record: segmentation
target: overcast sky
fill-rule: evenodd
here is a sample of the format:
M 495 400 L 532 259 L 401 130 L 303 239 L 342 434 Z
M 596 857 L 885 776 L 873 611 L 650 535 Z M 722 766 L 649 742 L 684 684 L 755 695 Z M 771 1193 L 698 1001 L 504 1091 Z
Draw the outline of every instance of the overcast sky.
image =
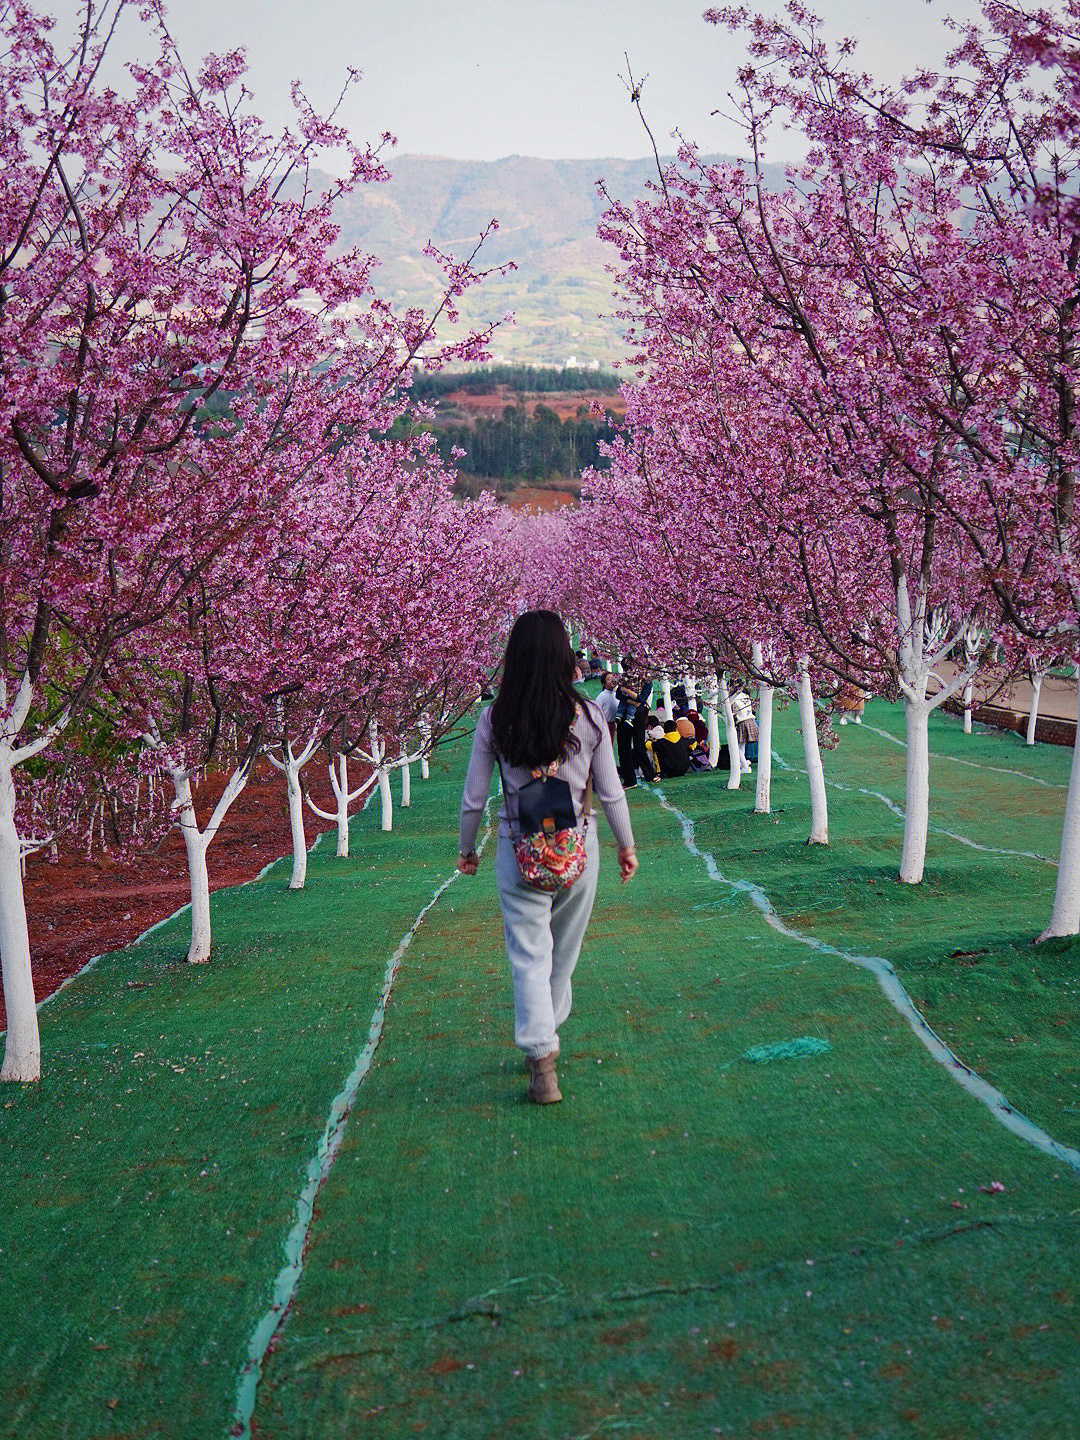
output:
M 643 96 L 650 122 L 661 144 L 675 127 L 706 149 L 728 153 L 738 148 L 737 131 L 712 111 L 723 107 L 740 57 L 739 42 L 701 20 L 706 0 L 378 0 L 227 0 L 171 0 L 169 21 L 189 64 L 208 51 L 246 46 L 257 113 L 279 127 L 289 117 L 289 83 L 297 77 L 319 107 L 330 104 L 349 65 L 362 69 L 365 79 L 349 99 L 345 120 L 356 139 L 373 139 L 385 129 L 398 136 L 399 151 L 488 160 L 515 153 L 552 158 L 636 157 L 649 147 L 619 79 L 625 49 L 636 74 L 648 73 Z M 941 60 L 948 44 L 941 18 L 973 13 L 973 0 L 888 0 L 808 0 L 834 34 L 856 36 L 863 66 L 886 79 Z M 66 27 L 79 9 L 79 0 L 36 0 Z M 121 36 L 120 50 L 131 54 L 139 36 L 134 23 Z M 774 159 L 792 158 L 778 135 Z M 777 0 L 761 0 L 762 10 L 779 11 Z

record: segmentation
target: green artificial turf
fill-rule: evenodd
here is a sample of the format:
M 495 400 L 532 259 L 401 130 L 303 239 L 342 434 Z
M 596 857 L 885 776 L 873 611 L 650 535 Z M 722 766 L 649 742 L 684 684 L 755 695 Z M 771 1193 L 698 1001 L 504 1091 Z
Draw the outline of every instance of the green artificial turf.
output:
M 630 798 L 644 867 L 630 888 L 618 887 L 610 839 L 559 1068 L 566 1103 L 543 1110 L 525 1104 L 489 853 L 477 880 L 455 882 L 418 930 L 396 982 L 382 1039 L 312 1220 L 303 1277 L 258 1386 L 252 1434 L 262 1437 L 663 1437 L 775 1434 L 833 1437 L 1080 1437 L 1080 1185 L 1075 1174 L 1009 1134 L 931 1058 L 867 972 L 784 937 L 685 849 L 677 820 L 642 786 Z M 225 1435 L 251 1335 L 269 1305 L 306 1171 L 331 1106 L 364 1043 L 389 957 L 452 863 L 464 746 L 447 751 L 388 837 L 370 812 L 356 821 L 353 859 L 337 862 L 327 842 L 312 855 L 307 892 L 289 894 L 284 864 L 259 883 L 215 896 L 216 958 L 206 969 L 183 965 L 185 917 L 96 966 L 43 1011 L 46 1081 L 0 1095 L 0 1133 L 8 1166 L 0 1230 L 1 1431 L 24 1440 L 122 1440 Z M 989 855 L 935 834 L 927 884 L 916 891 L 894 882 L 902 823 L 859 785 L 902 799 L 903 750 L 861 727 L 828 756 L 833 847 L 806 848 L 805 777 L 776 772 L 774 819 L 751 816 L 752 790 L 727 793 L 722 776 L 691 776 L 664 787 L 729 877 L 757 881 L 800 934 L 889 958 L 945 1038 L 1057 1138 L 1076 1144 L 1075 946 L 1032 952 L 1027 943 L 1047 912 L 1055 872 L 1039 862 Z M 1061 809 L 1064 790 L 934 761 L 934 815 L 982 844 L 1000 843 L 999 810 L 1016 832 L 1007 847 L 1042 850 L 1048 842 L 1025 802 L 1039 788 Z M 961 736 L 935 721 L 933 748 L 1063 781 L 1069 757 L 1013 749 L 1007 736 Z M 828 1042 L 828 1051 L 756 1064 L 740 1056 L 802 1038 Z M 776 750 L 800 764 L 794 711 L 777 720 Z M 867 722 L 899 732 L 893 712 L 873 705 Z
M 0 1137 L 6 1162 L 0 1240 L 0 1433 L 28 1438 L 223 1436 L 249 1334 L 266 1303 L 307 1163 L 331 1102 L 365 1034 L 389 955 L 438 882 L 452 869 L 458 783 L 437 767 L 389 836 L 379 832 L 377 804 L 353 824 L 352 858 L 339 861 L 330 835 L 311 854 L 306 891 L 288 892 L 289 862 L 279 862 L 263 880 L 213 896 L 214 956 L 205 968 L 184 964 L 190 921 L 185 913 L 140 944 L 104 958 L 41 1012 L 44 1081 L 0 1092 Z
M 255 1416 L 272 1436 L 525 1436 L 538 1440 L 620 1433 L 641 1436 L 773 1433 L 833 1436 L 1045 1435 L 1048 1422 L 1066 1434 L 1080 1396 L 1074 1340 L 1080 1280 L 1077 1177 L 1012 1138 L 933 1062 L 866 973 L 813 954 L 768 928 L 743 896 L 721 897 L 651 796 L 637 793 L 633 812 L 644 868 L 628 892 L 615 884 L 610 852 L 559 1062 L 566 1103 L 548 1111 L 522 1104 L 523 1073 L 509 1042 L 509 990 L 494 911 L 490 867 L 421 931 L 399 983 L 380 1053 L 323 1196 L 296 1304 L 269 1362 Z M 738 1061 L 749 1046 L 804 1036 L 829 1040 L 828 1054 L 766 1065 Z
M 876 701 L 867 708 L 866 725 L 843 727 L 839 746 L 824 755 L 830 812 L 829 850 L 802 845 L 810 826 L 805 774 L 773 765 L 773 819 L 753 815 L 753 776 L 734 794 L 710 777 L 669 784 L 667 793 L 697 822 L 699 842 L 721 859 L 726 873 L 752 877 L 764 887 L 780 914 L 800 931 L 839 946 L 884 957 L 894 965 L 924 1015 L 961 1058 L 1003 1091 L 1018 1108 L 1066 1144 L 1080 1145 L 1080 941 L 1032 943 L 1050 916 L 1057 869 L 1038 860 L 978 850 L 943 832 L 949 830 L 981 845 L 1057 858 L 1071 751 L 1058 746 L 1025 747 L 1018 736 L 984 730 L 965 736 L 957 719 L 938 712 L 931 721 L 931 825 L 926 876 L 921 886 L 902 886 L 896 879 L 904 821 L 865 789 L 886 795 L 903 809 L 905 751 L 874 733 L 878 729 L 903 736 L 901 708 Z M 802 766 L 797 714 L 792 706 L 776 718 L 775 751 L 792 767 Z M 1042 779 L 1042 785 L 1011 772 L 1017 769 Z

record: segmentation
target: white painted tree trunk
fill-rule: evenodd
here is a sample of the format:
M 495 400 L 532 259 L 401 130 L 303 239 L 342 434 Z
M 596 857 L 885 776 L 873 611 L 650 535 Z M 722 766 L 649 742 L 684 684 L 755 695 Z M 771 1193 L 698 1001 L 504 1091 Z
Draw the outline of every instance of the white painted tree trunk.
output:
M 758 740 L 758 755 L 755 798 L 755 814 L 771 814 L 771 777 L 772 755 L 771 739 L 774 699 L 774 687 L 759 682 L 757 716 Z M 764 661 L 762 645 L 756 641 L 752 643 L 752 663 L 759 673 L 763 671 Z
M 811 832 L 807 841 L 811 844 L 828 844 L 828 810 L 822 760 L 818 740 L 813 697 L 807 662 L 801 659 L 797 671 L 797 691 L 805 764 L 808 775 L 811 803 Z
M 670 720 L 673 716 L 670 678 L 665 672 L 661 678 L 661 686 L 663 715 L 666 720 Z
M 972 733 L 972 717 L 973 683 L 969 681 L 963 691 L 963 720 L 962 731 L 966 734 Z
M 285 769 L 292 850 L 292 871 L 289 884 L 291 891 L 305 888 L 308 854 L 303 812 L 303 795 L 301 790 L 299 768 L 292 756 L 288 752 Z
M 349 856 L 349 797 L 347 757 L 343 751 L 337 758 L 337 773 L 335 777 L 334 764 L 329 765 L 332 788 L 337 802 L 335 815 L 337 836 L 336 857 L 345 858 Z
M 0 957 L 8 1028 L 0 1081 L 31 1082 L 41 1078 L 40 1039 L 32 973 L 28 930 L 20 862 L 21 846 L 15 819 L 16 800 L 11 747 L 6 741 L 0 743 Z
M 325 811 L 314 802 L 309 794 L 304 797 L 309 808 L 322 819 L 335 822 L 337 841 L 336 855 L 340 858 L 347 858 L 349 854 L 349 806 L 365 793 L 374 782 L 374 777 L 370 777 L 350 792 L 348 781 L 348 756 L 340 751 L 336 758 L 329 766 L 329 777 L 335 800 L 335 810 L 331 812 Z
M 695 676 L 688 674 L 685 678 L 685 687 L 687 695 L 689 708 L 696 708 L 697 694 L 697 681 Z
M 426 715 L 421 719 L 420 727 L 423 750 L 420 763 L 422 781 L 427 781 L 430 777 L 429 748 L 431 735 L 430 724 Z
M 377 721 L 372 721 L 369 728 L 371 751 L 371 759 L 376 771 L 376 781 L 380 797 L 381 821 L 381 829 L 385 832 L 391 831 L 393 824 L 393 805 L 389 773 L 384 763 L 387 745 L 379 737 Z
M 1036 672 L 1032 677 L 1032 699 L 1026 729 L 1026 746 L 1034 746 L 1036 742 L 1036 733 L 1041 687 L 1043 676 L 1042 672 Z
M 719 678 L 719 699 L 724 722 L 725 735 L 729 757 L 729 778 L 727 784 L 728 790 L 739 790 L 742 772 L 742 756 L 738 740 L 737 728 L 731 706 L 726 674 L 721 674 Z
M 206 855 L 208 841 L 199 828 L 194 806 L 190 774 L 183 770 L 172 770 L 171 774 L 176 798 L 175 809 L 187 856 L 191 910 L 191 939 L 186 959 L 191 965 L 210 961 L 212 940 L 209 882 Z
M 285 775 L 293 861 L 289 888 L 296 891 L 305 887 L 308 853 L 303 813 L 304 797 L 300 779 L 301 771 L 310 760 L 318 747 L 318 732 L 321 721 L 320 715 L 307 742 L 298 754 L 294 752 L 291 741 L 285 740 L 281 743 L 282 759 L 268 751 L 268 757 L 274 767 Z M 335 818 L 328 815 L 313 805 L 312 808 L 324 818 Z
M 380 765 L 378 769 L 378 787 L 381 805 L 381 829 L 385 832 L 391 831 L 393 827 L 393 804 L 389 773 L 385 766 Z
M 707 682 L 707 714 L 706 721 L 708 733 L 708 756 L 710 767 L 715 768 L 718 762 L 720 750 L 720 742 L 718 712 L 718 684 L 716 675 L 712 675 Z
M 1062 835 L 1057 882 L 1051 920 L 1039 940 L 1080 934 L 1080 723 L 1078 723 L 1073 750 Z
M 200 832 L 194 805 L 190 771 L 170 766 L 169 774 L 173 784 L 175 799 L 172 809 L 181 830 L 187 856 L 192 917 L 191 938 L 187 958 L 188 963 L 205 963 L 210 959 L 212 942 L 209 887 L 206 853 L 230 807 L 246 786 L 254 759 L 253 755 L 232 772 L 204 830 Z
M 409 808 L 411 804 L 411 770 L 410 763 L 403 748 L 401 764 L 401 808 Z
M 929 777 L 929 747 L 928 724 L 930 710 L 924 699 L 919 701 L 905 698 L 906 748 L 905 816 L 903 847 L 899 875 L 901 882 L 911 884 L 921 883 L 924 873 L 928 826 Z
M 758 703 L 758 766 L 756 778 L 755 813 L 771 814 L 771 783 L 772 751 L 771 740 L 774 700 L 774 687 L 762 684 L 759 688 Z

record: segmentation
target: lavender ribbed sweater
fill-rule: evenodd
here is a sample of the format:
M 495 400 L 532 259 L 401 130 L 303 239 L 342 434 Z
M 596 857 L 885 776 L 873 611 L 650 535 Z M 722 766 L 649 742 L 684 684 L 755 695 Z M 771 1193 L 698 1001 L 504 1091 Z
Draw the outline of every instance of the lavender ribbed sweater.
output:
M 585 702 L 596 728 L 582 713 L 575 718 L 573 730 L 581 747 L 558 766 L 556 776 L 568 782 L 577 814 L 581 816 L 587 783 L 591 773 L 595 799 L 602 807 L 619 846 L 625 848 L 634 846 L 628 807 L 617 770 L 609 731 L 596 704 L 592 700 Z M 462 799 L 459 843 L 461 853 L 466 854 L 474 849 L 496 762 L 493 744 L 489 709 L 485 709 L 478 722 Z M 511 821 L 516 817 L 516 794 L 532 777 L 531 769 L 502 765 L 506 793 L 500 812 L 500 834 L 511 835 Z

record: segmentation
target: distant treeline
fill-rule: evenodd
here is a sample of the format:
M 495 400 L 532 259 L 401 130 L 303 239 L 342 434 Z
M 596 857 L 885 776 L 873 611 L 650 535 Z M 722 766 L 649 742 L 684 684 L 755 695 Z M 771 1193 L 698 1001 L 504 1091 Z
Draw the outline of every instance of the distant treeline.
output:
M 614 394 L 622 381 L 611 371 L 593 371 L 576 368 L 559 369 L 550 367 L 494 365 L 458 373 L 418 371 L 413 380 L 412 393 L 417 399 L 436 399 L 458 389 L 471 393 L 487 393 L 502 385 L 519 392 L 545 393 L 575 391 L 597 391 Z
M 478 476 L 500 480 L 505 490 L 518 481 L 574 476 L 588 466 L 603 468 L 609 463 L 599 450 L 600 442 L 612 439 L 617 430 L 610 416 L 601 421 L 591 416 L 586 406 L 580 406 L 576 416 L 561 421 L 553 409 L 539 403 L 531 418 L 523 406 L 507 405 L 498 419 L 481 419 L 472 425 L 434 426 L 443 460 L 451 464 L 451 450 L 456 446 L 467 452 L 465 459 L 456 462 L 460 469 Z

